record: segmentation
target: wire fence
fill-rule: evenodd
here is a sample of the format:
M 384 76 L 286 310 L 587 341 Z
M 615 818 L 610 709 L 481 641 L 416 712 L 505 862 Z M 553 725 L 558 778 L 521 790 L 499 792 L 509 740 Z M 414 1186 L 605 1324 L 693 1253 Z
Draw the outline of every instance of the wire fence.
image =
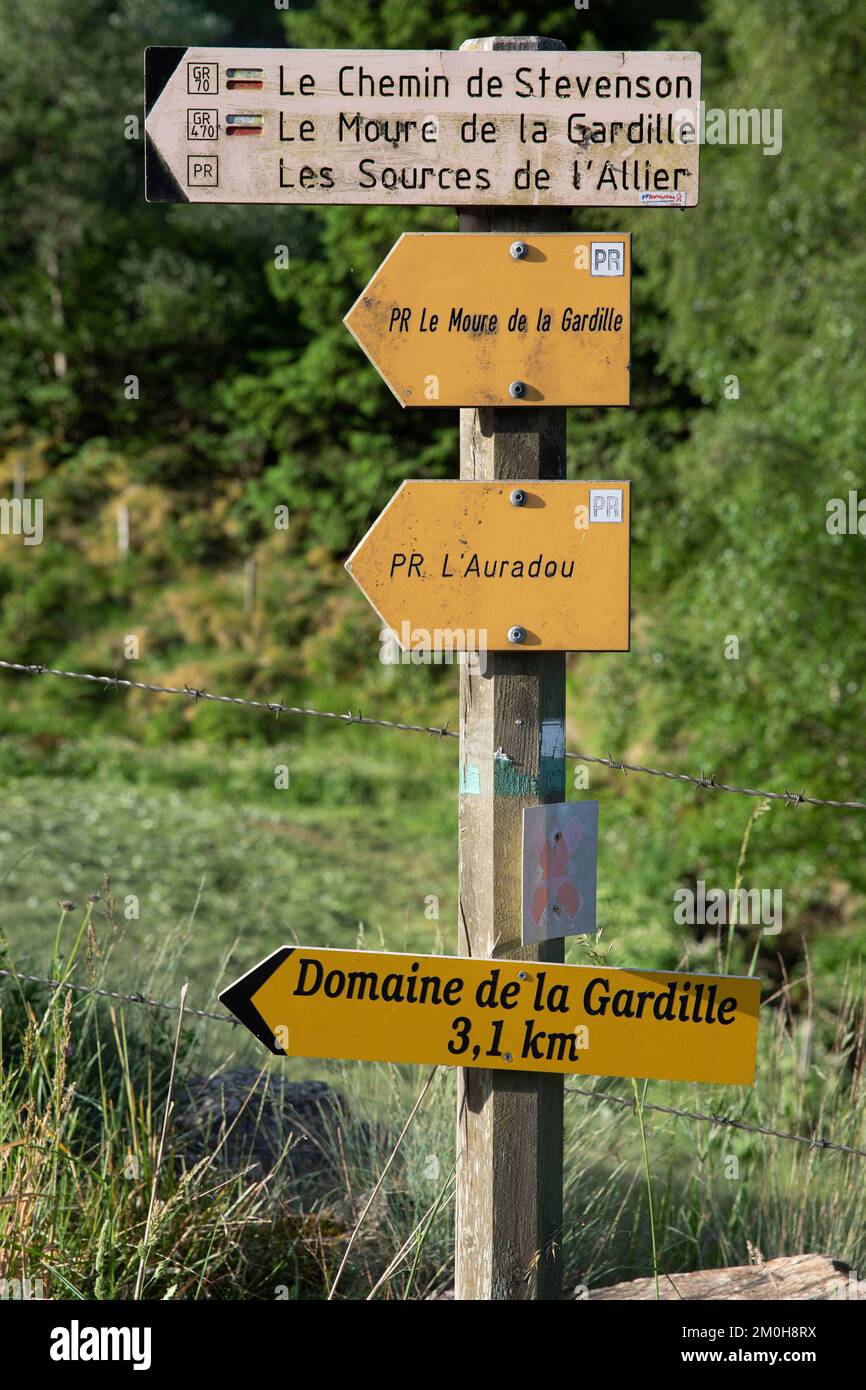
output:
M 104 690 L 135 689 L 152 693 L 218 703 L 269 713 L 276 717 L 284 715 L 334 721 L 347 725 L 357 725 L 442 738 L 458 739 L 460 734 L 447 726 L 430 726 L 366 716 L 361 713 L 328 711 L 305 706 L 288 705 L 280 701 L 271 701 L 213 693 L 205 689 L 187 686 L 168 686 L 121 677 L 63 670 L 36 664 L 18 663 L 0 660 L 0 669 L 33 676 L 49 676 L 100 684 Z M 800 791 L 756 789 L 718 780 L 713 774 L 696 776 L 686 773 L 660 769 L 638 763 L 565 749 L 564 758 L 603 766 L 623 774 L 636 773 L 694 786 L 699 789 L 732 793 L 754 798 L 782 801 L 791 806 L 807 805 L 854 811 L 866 811 L 866 801 L 815 797 Z
M 142 993 L 126 993 L 96 986 L 87 986 L 64 980 L 56 980 L 11 969 L 0 969 L 0 977 L 44 985 L 57 989 L 63 989 L 81 994 L 101 997 L 121 1002 L 137 1004 L 173 1013 L 182 1012 L 185 1017 L 213 1021 L 238 1026 L 238 1020 L 227 1013 L 218 1013 L 190 1008 L 185 1003 L 182 1009 L 180 1005 L 153 999 Z
M 642 1101 L 639 1107 L 644 1111 L 650 1111 L 766 1137 L 770 1137 L 807 1146 L 811 1149 L 836 1151 L 860 1158 L 866 1158 L 866 1150 L 842 1144 L 815 1134 L 808 1136 L 794 1134 L 766 1126 L 755 1125 L 720 1114 L 708 1114 Z M 638 1102 L 632 1098 L 617 1096 L 605 1090 L 593 1090 L 566 1084 L 565 1091 L 572 1094 L 577 1094 L 637 1112 Z
M 0 669 L 33 676 L 44 675 L 99 684 L 104 690 L 135 689 L 151 693 L 225 704 L 273 714 L 315 718 L 440 738 L 459 738 L 458 733 L 446 725 L 432 726 L 371 717 L 349 711 L 343 713 L 240 696 L 225 695 L 190 686 L 169 686 L 122 677 L 70 671 L 34 664 L 16 663 L 0 659 Z M 812 797 L 805 793 L 755 789 L 723 782 L 701 772 L 700 776 L 660 769 L 636 763 L 566 749 L 565 758 L 598 764 L 623 773 L 632 772 L 696 786 L 698 788 L 785 802 L 790 805 L 810 805 L 849 810 L 866 810 L 866 802 Z M 812 1150 L 832 1151 L 866 1159 L 866 1151 L 816 1134 L 801 1135 L 753 1124 L 721 1114 L 708 1114 L 644 1101 L 641 1105 L 642 1110 L 807 1146 Z M 195 1009 L 150 998 L 140 993 L 125 993 L 96 986 L 86 986 L 0 968 L 0 976 L 170 1012 L 182 1012 L 182 1016 L 237 1026 L 238 1020 L 227 1014 Z M 565 1092 L 636 1112 L 638 1101 L 602 1091 L 567 1084 Z
M 637 1113 L 639 1103 L 641 1111 L 657 1113 L 807 1146 L 810 1150 L 833 1151 L 866 1160 L 866 1150 L 817 1135 L 798 1135 L 766 1126 L 755 1125 L 720 1113 L 710 1114 L 619 1096 L 605 1089 L 598 1090 L 572 1085 L 564 1085 L 565 1094 L 580 1095 L 595 1102 L 608 1104 Z M 0 968 L 0 977 L 44 985 L 54 989 L 62 989 L 180 1014 L 184 1017 L 227 1024 L 235 1028 L 239 1021 L 227 1013 L 217 1013 L 153 999 L 141 993 L 125 993 L 95 986 L 88 986 Z

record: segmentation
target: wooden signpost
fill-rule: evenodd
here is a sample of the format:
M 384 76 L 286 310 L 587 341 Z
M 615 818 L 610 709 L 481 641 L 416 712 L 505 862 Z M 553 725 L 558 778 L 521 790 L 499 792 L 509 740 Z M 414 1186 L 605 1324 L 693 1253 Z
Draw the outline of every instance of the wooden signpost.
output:
M 508 234 L 403 234 L 344 320 L 346 325 L 402 405 L 439 406 L 629 405 L 630 399 L 630 328 L 631 270 L 630 237 L 626 234 L 544 234 L 520 239 Z
M 629 645 L 629 557 L 630 485 L 626 482 L 526 482 L 518 486 L 497 482 L 407 481 L 401 487 L 345 565 L 404 651 L 438 633 L 449 650 L 626 651 Z
M 406 482 L 353 555 L 347 567 L 402 644 L 413 645 L 418 626 L 431 635 L 485 633 L 486 662 L 460 665 L 459 958 L 283 947 L 222 994 L 223 1001 L 270 1050 L 289 1055 L 434 1063 L 458 1067 L 455 1276 L 457 1299 L 559 1298 L 562 1241 L 563 1073 L 751 1083 L 760 992 L 757 980 L 565 965 L 553 914 L 536 910 L 562 891 L 557 865 L 543 849 L 527 859 L 526 896 L 522 876 L 523 810 L 565 803 L 565 651 L 628 649 L 629 483 L 565 482 L 566 406 L 629 404 L 631 238 L 624 233 L 573 233 L 565 209 L 576 206 L 692 207 L 698 200 L 700 57 L 694 53 L 567 52 L 560 43 L 536 38 L 485 38 L 466 42 L 458 52 L 150 48 L 145 61 L 146 195 L 155 202 L 439 204 L 460 209 L 460 233 L 402 237 L 347 316 L 347 325 L 403 406 L 460 406 L 460 482 Z M 524 895 L 533 922 L 524 936 Z
M 425 52 L 153 47 L 145 55 L 147 175 L 146 192 L 149 201 L 329 204 L 337 203 L 544 206 L 692 206 L 698 201 L 700 56 L 689 52 L 569 52 L 548 47 Z
M 277 1055 L 400 1062 L 528 1072 L 632 1076 L 639 1056 L 641 1076 L 659 1079 L 751 1085 L 755 1062 L 760 985 L 756 979 L 577 966 L 544 967 L 516 962 L 284 946 L 219 995 L 221 1001 Z

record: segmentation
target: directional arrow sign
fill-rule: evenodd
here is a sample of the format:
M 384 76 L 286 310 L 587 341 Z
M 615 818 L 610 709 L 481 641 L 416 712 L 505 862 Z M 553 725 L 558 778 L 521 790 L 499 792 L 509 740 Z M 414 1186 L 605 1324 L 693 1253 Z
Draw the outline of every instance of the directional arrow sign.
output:
M 630 400 L 630 238 L 629 234 L 527 234 L 403 234 L 343 321 L 403 406 L 537 406 L 628 405 Z
M 626 482 L 493 482 L 405 481 L 345 565 L 403 650 L 472 651 L 519 649 L 570 651 L 626 651 L 629 646 L 629 567 L 630 483 Z
M 240 203 L 592 206 L 688 206 L 698 201 L 700 55 L 688 52 L 448 51 L 378 51 L 152 47 L 145 54 L 146 193 L 149 200 Z
M 738 1084 L 753 1084 L 761 984 L 754 978 L 514 962 L 283 946 L 219 996 L 223 1004 L 273 1052 L 290 1056 L 398 1062 Z

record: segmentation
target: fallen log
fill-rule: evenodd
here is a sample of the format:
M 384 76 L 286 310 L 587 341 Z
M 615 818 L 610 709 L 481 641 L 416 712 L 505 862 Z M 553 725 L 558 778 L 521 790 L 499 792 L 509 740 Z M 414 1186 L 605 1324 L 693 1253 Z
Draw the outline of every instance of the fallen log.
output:
M 817 1254 L 802 1254 L 791 1257 L 781 1257 L 758 1264 L 676 1274 L 661 1274 L 659 1278 L 659 1296 L 660 1300 L 717 1301 L 866 1299 L 866 1280 L 858 1280 L 856 1272 L 843 1262 Z M 650 1277 L 589 1290 L 589 1301 L 637 1300 L 652 1301 L 656 1299 L 655 1279 Z

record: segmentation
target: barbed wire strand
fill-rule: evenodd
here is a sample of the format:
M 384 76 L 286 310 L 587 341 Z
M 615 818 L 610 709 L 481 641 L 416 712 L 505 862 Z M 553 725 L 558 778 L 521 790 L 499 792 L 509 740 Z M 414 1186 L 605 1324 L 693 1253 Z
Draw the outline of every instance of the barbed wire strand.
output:
M 46 675 L 101 684 L 104 689 L 137 689 L 157 694 L 171 695 L 255 709 L 273 714 L 315 718 L 443 738 L 459 739 L 458 732 L 445 726 L 429 726 L 365 716 L 361 713 L 326 711 L 306 706 L 287 705 L 280 701 L 269 701 L 213 693 L 207 690 L 188 686 L 167 686 L 120 677 L 62 670 L 37 664 L 14 663 L 0 659 L 0 669 L 28 675 Z M 657 768 L 637 763 L 565 749 L 564 758 L 596 764 L 624 774 L 632 772 L 694 786 L 698 789 L 727 792 L 755 798 L 782 801 L 791 806 L 809 805 L 836 809 L 866 811 L 866 801 L 812 797 L 802 790 L 798 793 L 750 788 L 720 781 L 713 774 L 696 776 Z
M 0 977 L 40 984 L 56 989 L 64 989 L 88 995 L 94 995 L 123 1002 L 128 1002 L 175 1013 L 180 1011 L 180 1005 L 153 999 L 141 993 L 128 994 L 96 986 L 87 986 L 68 981 L 60 981 L 8 969 L 0 969 Z M 184 1006 L 183 1013 L 184 1017 L 191 1017 L 225 1023 L 237 1026 L 239 1021 L 227 1013 L 220 1014 Z
M 739 1131 L 806 1145 L 811 1149 L 840 1152 L 850 1156 L 866 1159 L 866 1150 L 846 1145 L 818 1136 L 808 1136 L 793 1134 L 765 1126 L 758 1126 L 718 1114 L 707 1114 L 643 1101 L 642 1109 L 681 1118 L 739 1130 Z M 140 993 L 128 994 L 95 986 L 86 986 L 67 981 L 60 981 L 7 969 L 0 969 L 0 977 L 41 984 L 56 989 L 64 989 L 176 1013 L 181 1011 L 180 1005 L 152 999 Z M 638 1103 L 632 1098 L 617 1096 L 606 1090 L 599 1091 L 567 1084 L 564 1088 L 566 1093 L 581 1095 L 594 1101 L 612 1104 L 636 1113 Z M 183 1017 L 213 1021 L 238 1027 L 238 1020 L 230 1015 L 183 1007 Z
M 812 1149 L 831 1150 L 866 1159 L 866 1150 L 846 1145 L 817 1136 L 803 1136 L 780 1131 L 770 1127 L 753 1125 L 719 1114 L 706 1114 L 648 1102 L 641 1102 L 641 1109 L 734 1129 L 748 1133 L 775 1138 L 806 1145 Z M 565 1085 L 564 1090 L 568 1093 L 583 1095 L 597 1101 L 606 1101 L 637 1113 L 638 1103 L 634 1098 L 616 1096 L 606 1091 L 594 1091 L 587 1088 Z

